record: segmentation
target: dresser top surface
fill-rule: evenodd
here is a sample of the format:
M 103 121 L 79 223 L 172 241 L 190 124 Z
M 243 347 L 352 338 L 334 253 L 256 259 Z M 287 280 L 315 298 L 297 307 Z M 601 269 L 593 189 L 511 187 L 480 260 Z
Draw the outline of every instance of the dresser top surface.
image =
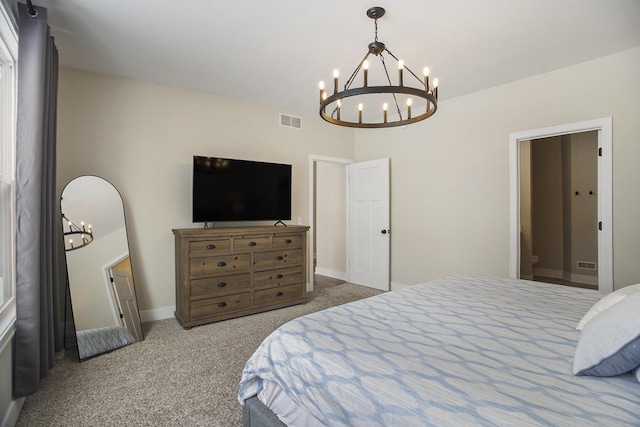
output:
M 233 235 L 244 234 L 281 234 L 307 232 L 310 227 L 308 226 L 296 225 L 289 225 L 287 226 L 257 226 L 235 227 L 200 228 L 173 229 L 172 231 L 175 236 L 185 237 Z

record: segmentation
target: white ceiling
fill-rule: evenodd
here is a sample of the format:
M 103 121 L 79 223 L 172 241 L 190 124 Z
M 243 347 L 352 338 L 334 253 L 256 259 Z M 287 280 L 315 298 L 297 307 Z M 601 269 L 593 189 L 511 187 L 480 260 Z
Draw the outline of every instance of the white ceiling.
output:
M 58 47 L 62 66 L 193 90 L 275 107 L 288 114 L 318 114 L 318 81 L 331 82 L 333 68 L 339 68 L 342 76 L 349 76 L 367 51 L 367 45 L 374 39 L 374 22 L 365 15 L 370 6 L 383 6 L 387 12 L 379 21 L 379 40 L 417 74 L 427 65 L 440 82 L 439 99 L 444 100 L 632 48 L 640 45 L 640 0 L 328 0 L 320 1 L 280 0 L 133 0 L 33 0 L 34 4 L 48 8 L 50 25 Z M 597 94 L 598 87 L 584 89 Z

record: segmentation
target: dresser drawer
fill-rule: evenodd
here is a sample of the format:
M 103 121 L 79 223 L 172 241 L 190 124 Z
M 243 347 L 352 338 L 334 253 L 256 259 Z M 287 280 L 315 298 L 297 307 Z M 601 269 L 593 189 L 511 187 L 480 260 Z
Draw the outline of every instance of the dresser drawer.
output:
M 234 239 L 234 251 L 251 251 L 258 250 L 269 249 L 271 244 L 270 238 L 267 236 L 256 236 L 248 238 L 238 238 Z
M 303 287 L 302 283 L 297 285 L 288 285 L 277 288 L 273 288 L 255 291 L 254 294 L 254 306 L 263 306 L 277 304 L 296 299 L 301 298 L 303 294 Z
M 189 250 L 191 255 L 210 254 L 215 254 L 223 252 L 229 252 L 231 249 L 231 241 L 230 237 L 225 239 L 206 240 L 190 241 Z
M 303 243 L 303 235 L 290 235 L 288 236 L 274 236 L 272 246 L 274 248 L 301 247 Z
M 237 255 L 223 255 L 208 257 L 192 258 L 190 261 L 190 273 L 191 277 L 212 274 L 218 274 L 227 272 L 242 271 L 249 271 L 251 264 L 251 254 L 239 254 Z
M 230 295 L 195 301 L 191 302 L 191 310 L 190 314 L 192 319 L 213 316 L 244 309 L 251 307 L 251 297 L 250 292 Z
M 290 250 L 283 250 L 263 252 L 254 254 L 254 260 L 253 265 L 254 269 L 260 269 L 291 265 L 297 265 L 302 264 L 302 249 L 294 249 Z
M 244 273 L 242 274 L 226 275 L 196 279 L 192 279 L 190 283 L 190 296 L 192 300 L 206 298 L 235 292 L 248 291 L 251 286 L 251 277 L 250 273 Z
M 297 267 L 280 269 L 276 270 L 271 270 L 258 272 L 254 273 L 254 285 L 255 289 L 262 289 L 266 288 L 277 287 L 294 283 L 298 284 L 303 282 L 303 270 L 301 265 Z

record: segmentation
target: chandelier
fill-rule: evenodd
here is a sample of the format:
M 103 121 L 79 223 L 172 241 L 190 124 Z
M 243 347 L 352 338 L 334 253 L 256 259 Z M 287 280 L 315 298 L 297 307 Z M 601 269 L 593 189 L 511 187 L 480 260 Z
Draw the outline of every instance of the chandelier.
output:
M 71 221 L 62 212 L 62 218 L 67 224 L 69 231 L 64 231 L 65 251 L 70 251 L 79 249 L 90 244 L 93 240 L 93 231 L 91 225 L 85 226 L 84 222 L 81 222 L 79 227 Z M 79 239 L 74 242 L 74 237 Z
M 333 94 L 329 96 L 325 90 L 324 82 L 320 82 L 320 116 L 327 122 L 343 126 L 361 128 L 383 128 L 408 125 L 428 118 L 436 112 L 438 95 L 438 81 L 434 79 L 431 87 L 429 80 L 429 70 L 426 66 L 423 71 L 423 79 L 420 78 L 392 53 L 387 49 L 384 43 L 378 41 L 378 19 L 386 13 L 383 7 L 371 7 L 365 14 L 375 22 L 375 41 L 368 45 L 368 51 L 344 85 L 344 89 L 339 92 L 339 70 L 334 70 Z M 377 76 L 386 81 L 386 85 L 368 86 L 372 71 L 368 59 L 371 54 L 379 58 L 382 66 L 378 71 L 385 72 Z M 393 85 L 383 53 L 387 54 L 397 62 L 397 85 Z M 405 85 L 405 74 L 418 80 L 418 88 Z M 352 89 L 352 85 L 360 72 L 363 85 Z M 371 108 L 370 102 L 365 109 L 364 98 L 379 106 Z M 389 105 L 395 108 L 395 114 L 388 114 Z M 366 115 L 378 121 L 365 121 Z

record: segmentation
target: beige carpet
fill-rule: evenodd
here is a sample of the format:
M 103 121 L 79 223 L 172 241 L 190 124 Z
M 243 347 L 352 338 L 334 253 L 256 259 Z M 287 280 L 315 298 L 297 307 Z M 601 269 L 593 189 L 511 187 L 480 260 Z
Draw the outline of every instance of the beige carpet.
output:
M 293 318 L 322 309 L 371 296 L 381 292 L 352 284 L 343 284 L 324 289 L 311 295 L 312 300 L 306 304 L 193 328 L 188 331 L 183 330 L 173 318 L 146 323 L 144 341 L 78 364 L 73 350 L 51 370 L 37 393 L 27 398 L 18 420 L 17 426 L 213 426 L 226 427 L 241 426 L 241 407 L 235 398 L 244 364 L 265 337 L 280 325 Z

